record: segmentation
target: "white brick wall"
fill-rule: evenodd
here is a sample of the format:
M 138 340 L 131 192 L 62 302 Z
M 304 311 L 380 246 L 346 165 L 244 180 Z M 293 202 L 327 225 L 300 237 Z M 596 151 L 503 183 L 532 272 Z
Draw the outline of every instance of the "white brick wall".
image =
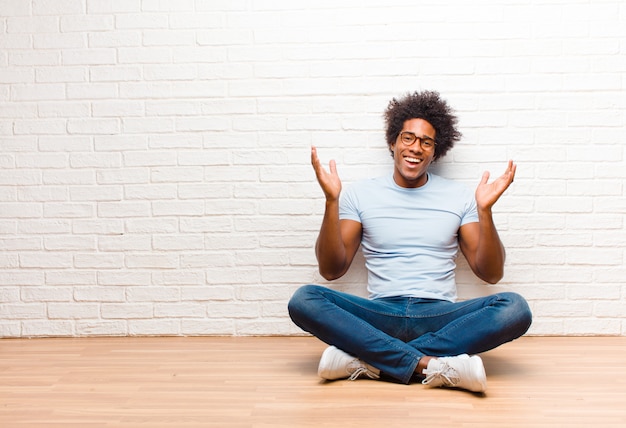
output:
M 475 186 L 484 169 L 498 175 L 509 157 L 518 161 L 518 178 L 496 209 L 496 220 L 508 249 L 506 278 L 496 287 L 479 283 L 460 259 L 458 279 L 462 298 L 504 289 L 519 291 L 529 299 L 535 315 L 531 335 L 626 335 L 626 2 L 618 0 L 485 1 L 439 0 L 205 0 L 0 0 L 0 337 L 118 335 L 207 335 L 300 334 L 287 317 L 286 303 L 294 289 L 304 283 L 321 282 L 312 251 L 324 204 L 309 164 L 309 146 L 315 143 L 324 162 L 335 157 L 345 183 L 387 171 L 391 167 L 383 138 L 382 113 L 391 97 L 422 89 L 437 89 L 457 110 L 464 139 L 436 168 L 439 173 Z M 348 275 L 331 286 L 363 294 L 364 271 L 360 255 Z

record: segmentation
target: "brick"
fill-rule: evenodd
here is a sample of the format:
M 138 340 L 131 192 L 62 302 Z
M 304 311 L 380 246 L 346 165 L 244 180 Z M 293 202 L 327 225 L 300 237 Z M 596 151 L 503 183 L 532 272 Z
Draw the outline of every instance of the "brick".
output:
M 208 252 L 204 251 L 200 253 L 183 254 L 180 256 L 181 262 L 181 268 L 205 268 L 210 265 L 212 267 L 229 266 L 233 266 L 234 255 L 223 252 L 216 253 L 212 251 Z
M 198 77 L 197 67 L 187 64 L 180 65 L 154 65 L 156 66 L 146 65 L 143 69 L 143 78 L 148 81 L 157 80 L 164 80 L 168 81 L 179 80 L 192 81 Z M 182 105 L 189 103 L 180 103 Z
M 157 219 L 153 218 L 131 219 L 125 219 L 125 229 L 130 233 L 172 233 L 178 231 L 178 223 L 176 219 L 160 218 Z
M 67 98 L 71 100 L 95 100 L 113 98 L 117 96 L 117 87 L 112 83 L 95 83 L 67 83 Z
M 200 301 L 229 301 L 234 299 L 234 292 L 233 287 L 227 286 L 220 286 L 214 285 L 216 286 L 188 287 L 183 287 L 181 290 L 181 300 Z
M 105 135 L 120 134 L 120 123 L 118 119 L 70 119 L 67 123 L 67 131 L 71 134 L 87 134 L 91 135 L 96 134 Z
M 136 287 L 127 287 L 126 294 L 126 300 L 129 302 L 176 302 L 180 300 L 180 291 L 176 288 L 164 286 L 138 286 Z
M 123 202 L 102 202 L 98 204 L 98 216 L 105 218 L 115 218 L 138 217 L 148 217 L 150 213 L 150 203 L 146 201 L 125 201 Z
M 10 254 L 8 255 L 0 255 L 0 268 L 5 269 L 17 269 L 19 266 L 19 260 L 17 255 L 15 254 Z
M 35 81 L 45 83 L 70 82 L 85 82 L 87 79 L 87 70 L 82 67 L 65 67 L 61 68 L 51 67 L 41 67 L 35 70 Z
M 151 180 L 156 183 L 172 182 L 176 183 L 185 182 L 197 182 L 202 181 L 204 174 L 203 167 L 191 166 L 186 167 L 182 166 L 183 167 L 156 167 L 151 170 Z
M 202 236 L 196 235 L 188 235 L 178 235 L 174 236 L 170 235 L 157 235 L 153 237 L 153 247 L 155 250 L 168 251 L 187 251 L 200 250 L 204 248 L 204 240 Z
M 114 29 L 114 16 L 108 16 L 92 15 L 88 14 L 88 15 L 61 16 L 60 21 L 60 30 L 65 33 L 78 32 L 88 32 L 90 37 L 93 35 L 100 34 L 96 32 L 111 31 Z
M 126 266 L 132 269 L 142 268 L 143 269 L 174 269 L 178 267 L 178 257 L 174 254 L 165 255 L 161 254 L 138 255 L 126 255 L 125 262 Z
M 70 251 L 79 250 L 86 251 L 95 249 L 95 238 L 84 236 L 59 236 L 57 237 L 48 237 L 44 238 L 44 249 L 48 251 Z
M 241 302 L 235 301 L 229 302 L 223 301 L 225 302 L 213 303 L 208 304 L 207 312 L 209 318 L 223 318 L 227 316 L 239 319 L 244 318 L 257 318 L 260 313 L 260 305 L 256 302 Z
M 72 118 L 85 118 L 91 116 L 91 107 L 89 101 L 66 101 L 64 102 L 51 102 L 40 106 L 38 111 L 40 117 L 60 118 L 74 117 Z M 69 140 L 74 139 L 79 139 L 76 137 L 72 137 L 66 136 L 65 138 Z
M 156 13 L 126 13 L 117 16 L 116 23 L 116 28 L 125 29 L 139 29 L 143 30 L 161 28 L 168 28 L 168 17 L 166 14 Z
M 3 17 L 12 16 L 29 15 L 31 12 L 31 2 L 15 2 L 11 0 L 0 0 L 0 7 L 2 10 Z
M 138 66 L 106 66 L 90 67 L 89 72 L 90 79 L 95 82 L 104 82 L 115 81 L 120 82 L 137 81 L 141 80 L 141 68 Z
M 120 234 L 115 236 L 101 236 L 98 240 L 98 249 L 102 251 L 147 251 L 151 249 L 151 241 L 150 236 L 141 236 L 143 235 L 136 236 Z
M 49 203 L 44 206 L 44 217 L 51 218 L 89 218 L 93 217 L 94 209 L 93 205 L 86 203 Z
M 4 287 L 0 287 L 0 303 L 5 303 L 18 302 L 20 299 L 20 294 L 21 290 L 17 287 L 6 287 L 2 286 Z
M 169 335 L 181 335 L 181 320 L 157 319 L 153 320 L 132 320 L 128 322 L 130 335 L 145 335 L 149 336 L 154 335 L 158 336 Z
M 205 317 L 207 311 L 205 304 L 189 303 L 157 303 L 155 306 L 155 318 L 201 318 Z
M 109 48 L 89 48 L 85 49 L 80 49 L 64 50 L 63 55 L 63 65 L 110 65 L 118 63 L 116 57 L 117 57 L 115 49 Z
M 0 203 L 0 218 L 16 218 L 20 219 L 37 218 L 41 217 L 42 213 L 42 208 L 41 204 L 37 203 Z
M 81 336 L 87 336 L 91 337 L 96 336 L 128 336 L 128 330 L 126 321 L 115 321 L 93 320 L 88 320 L 86 321 L 77 321 L 75 327 L 76 335 Z
M 150 180 L 150 171 L 146 168 L 124 168 L 120 170 L 101 170 L 96 173 L 96 182 L 99 184 L 135 184 L 148 183 Z
M 119 235 L 123 233 L 124 229 L 124 225 L 122 220 L 114 219 L 102 219 L 94 220 L 89 219 L 85 220 L 72 220 L 72 232 L 76 234 L 85 234 L 108 235 Z
M 17 68 L 12 68 L 14 69 L 0 70 L 0 83 L 7 84 L 24 83 L 26 84 L 35 82 L 35 74 L 33 70 L 25 70 Z
M 62 100 L 66 98 L 65 85 L 52 83 L 47 83 L 45 84 L 34 84 L 12 85 L 12 99 L 15 101 L 23 101 Z
M 87 46 L 86 36 L 78 33 L 61 33 L 57 34 L 35 34 L 33 37 L 33 47 L 36 49 L 79 49 L 88 47 Z
M 144 185 L 132 185 L 124 186 L 124 198 L 131 200 L 136 199 L 151 200 L 176 199 L 177 191 L 175 184 L 162 184 L 158 185 L 146 184 Z
M 42 303 L 36 302 L 38 303 L 23 303 L 19 304 L 11 303 L 4 303 L 0 304 L 0 317 L 3 319 L 13 319 L 17 320 L 34 319 L 40 319 L 45 317 L 46 309 L 45 305 Z
M 16 135 L 54 135 L 52 134 L 60 135 L 65 134 L 67 127 L 66 121 L 62 119 L 41 119 L 37 120 L 16 120 L 14 123 L 13 130 Z
M 181 333 L 185 335 L 199 335 L 203 336 L 220 335 L 224 335 L 228 336 L 236 334 L 235 325 L 235 321 L 228 319 L 223 320 L 217 319 L 205 319 L 199 320 L 183 319 L 181 322 Z
M 89 34 L 89 42 L 90 46 L 100 48 L 136 47 L 141 45 L 141 33 L 134 31 L 115 31 L 113 32 L 110 31 L 106 32 L 95 32 Z
M 22 326 L 21 337 L 70 337 L 75 335 L 74 325 L 73 321 L 67 320 L 49 320 L 47 319 L 42 321 L 36 320 L 28 320 L 21 323 Z
M 100 313 L 103 319 L 122 319 L 126 320 L 141 319 L 151 319 L 154 315 L 153 305 L 148 303 L 141 304 L 137 303 L 105 303 L 101 304 Z
M 81 186 L 70 189 L 70 199 L 73 201 L 119 201 L 122 197 L 122 188 L 119 186 Z
M 20 270 L 16 271 L 6 270 L 2 270 L 0 273 L 0 282 L 5 286 L 27 286 L 44 285 L 44 276 L 43 272 L 39 271 L 32 271 Z
M 93 253 L 83 253 L 74 255 L 74 264 L 76 268 L 83 269 L 120 269 L 124 267 L 124 258 L 123 254 L 119 254 L 111 253 L 113 254 Z
M 152 205 L 152 214 L 157 217 L 162 216 L 196 216 L 204 214 L 204 203 L 200 201 L 155 201 Z
M 150 283 L 150 273 L 146 271 L 144 272 L 132 271 L 110 272 L 102 271 L 98 273 L 98 285 L 107 286 L 144 286 Z
M 85 2 L 82 0 L 57 0 L 53 1 L 47 0 L 33 0 L 32 5 L 32 11 L 34 15 L 51 15 L 74 14 L 78 14 L 85 13 Z
M 21 335 L 21 323 L 18 321 L 11 322 L 0 322 L 0 336 L 7 338 L 19 338 Z
M 49 33 L 58 32 L 59 24 L 59 16 L 17 16 L 7 18 L 7 33 L 25 33 L 34 34 L 39 32 L 44 33 Z M 2 4 L 3 16 L 10 16 L 10 6 Z M 9 1 L 14 4 L 28 4 L 26 3 Z M 30 15 L 28 13 L 18 15 Z
M 224 232 L 233 231 L 232 221 L 228 218 L 216 217 L 206 217 L 198 218 L 193 217 L 189 218 L 180 218 L 180 231 L 184 233 L 199 233 Z
M 0 249 L 4 251 L 8 250 L 19 251 L 24 251 L 41 250 L 41 238 L 29 238 L 17 237 L 15 238 L 0 238 Z
M 109 14 L 120 13 L 139 12 L 141 9 L 141 0 L 87 0 L 87 11 L 91 14 Z
M 99 310 L 99 305 L 94 303 L 53 303 L 48 303 L 47 308 L 48 316 L 51 320 L 58 319 L 81 319 L 79 320 L 94 318 L 99 318 L 100 315 Z

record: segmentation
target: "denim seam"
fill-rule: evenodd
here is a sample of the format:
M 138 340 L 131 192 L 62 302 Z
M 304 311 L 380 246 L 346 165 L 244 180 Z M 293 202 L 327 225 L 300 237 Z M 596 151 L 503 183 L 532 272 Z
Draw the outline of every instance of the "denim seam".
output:
M 406 345 L 407 348 L 411 349 L 411 352 L 407 352 L 407 350 L 396 345 L 397 344 L 385 338 L 385 341 L 389 347 L 392 347 L 398 351 L 402 352 L 409 355 L 414 358 L 414 364 L 411 365 L 402 377 L 401 381 L 406 384 L 409 383 L 420 359 L 424 355 L 418 355 L 412 352 L 414 349 L 410 345 Z M 374 310 L 365 307 L 340 295 L 331 293 L 335 298 L 344 300 L 345 301 L 364 310 L 381 315 L 390 316 L 406 319 L 406 310 L 404 316 L 393 313 Z M 378 333 L 382 332 L 378 329 L 377 329 L 367 322 L 365 320 L 359 319 L 364 325 L 367 330 Z M 321 291 L 325 298 L 328 298 L 328 293 Z M 392 337 L 385 333 L 386 336 Z M 393 338 L 399 340 L 401 339 Z
M 480 309 L 469 314 L 463 319 L 458 321 L 459 323 L 455 327 L 460 328 L 467 324 L 468 322 L 473 321 L 476 317 L 480 318 L 480 315 L 486 310 L 491 309 L 493 301 L 489 305 L 485 306 Z M 436 340 L 435 339 L 434 337 L 424 342 L 424 344 L 429 344 Z M 494 301 L 500 300 L 499 299 L 499 298 L 494 299 Z

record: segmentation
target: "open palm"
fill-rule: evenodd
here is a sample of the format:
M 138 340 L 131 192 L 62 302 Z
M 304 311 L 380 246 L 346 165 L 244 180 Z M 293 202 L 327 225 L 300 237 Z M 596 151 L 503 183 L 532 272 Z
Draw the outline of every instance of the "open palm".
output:
M 493 206 L 514 180 L 516 170 L 516 166 L 511 159 L 504 173 L 499 177 L 489 184 L 490 173 L 488 171 L 484 172 L 481 180 L 475 192 L 476 201 L 479 209 L 489 209 Z
M 337 172 L 335 160 L 331 160 L 329 164 L 329 171 L 326 171 L 323 167 L 318 157 L 316 148 L 312 145 L 311 150 L 311 163 L 313 167 L 319 184 L 325 195 L 327 200 L 338 200 L 342 187 L 341 181 Z

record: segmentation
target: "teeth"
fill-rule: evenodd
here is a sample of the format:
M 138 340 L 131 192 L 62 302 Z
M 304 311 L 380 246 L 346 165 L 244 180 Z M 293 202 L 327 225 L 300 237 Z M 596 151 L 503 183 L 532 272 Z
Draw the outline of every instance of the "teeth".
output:
M 420 159 L 408 157 L 404 159 L 408 160 L 407 161 L 415 163 L 420 163 L 421 161 Z

